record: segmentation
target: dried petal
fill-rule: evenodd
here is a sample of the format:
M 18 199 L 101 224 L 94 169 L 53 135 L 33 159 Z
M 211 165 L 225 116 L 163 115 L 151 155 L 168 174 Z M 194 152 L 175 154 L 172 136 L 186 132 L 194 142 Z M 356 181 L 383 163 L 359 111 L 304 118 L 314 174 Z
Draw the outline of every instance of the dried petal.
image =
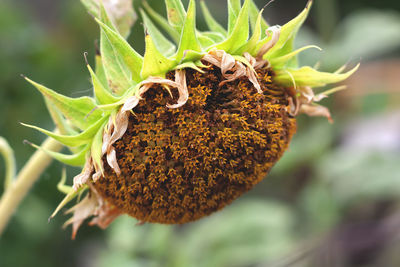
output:
M 236 63 L 236 62 L 233 56 L 225 52 L 224 53 L 221 59 L 221 74 L 225 76 L 227 72 L 232 70 L 234 67 Z
M 295 116 L 299 113 L 300 107 L 300 106 L 298 98 L 288 97 L 289 108 L 288 112 L 291 116 Z
M 269 41 L 262 46 L 256 56 L 257 60 L 262 60 L 263 57 L 271 48 L 275 46 L 279 39 L 281 31 L 281 27 L 277 25 L 275 26 L 269 27 L 266 31 L 266 33 L 267 37 L 271 36 L 271 37 L 270 41 Z M 272 33 L 272 37 L 271 35 Z
M 109 144 L 109 146 L 113 144 L 114 143 L 123 136 L 127 129 L 129 120 L 129 113 L 125 111 L 124 113 L 122 110 L 119 112 L 118 112 L 115 119 L 113 132 L 110 139 Z
M 78 190 L 82 185 L 87 183 L 87 182 L 90 178 L 94 168 L 92 162 L 91 158 L 87 159 L 87 160 L 83 169 L 82 172 L 73 178 L 73 186 L 74 190 Z
M 171 105 L 167 104 L 167 107 L 170 108 L 178 108 L 184 105 L 187 101 L 189 97 L 189 94 L 186 81 L 186 76 L 184 71 L 182 70 L 176 70 L 175 75 L 175 80 L 176 84 L 178 84 L 177 88 L 179 92 L 179 97 L 177 101 L 177 104 Z
M 66 212 L 68 214 L 73 212 L 73 216 L 69 220 L 65 222 L 65 223 L 63 227 L 69 226 L 67 225 L 72 224 L 72 239 L 75 239 L 76 234 L 80 226 L 86 218 L 87 218 L 96 214 L 96 210 L 98 205 L 98 201 L 96 196 L 93 194 L 88 194 L 85 198 Z
M 129 98 L 128 98 L 123 106 L 121 110 L 123 112 L 132 110 L 133 108 L 137 106 L 140 100 L 137 96 L 133 96 Z
M 326 107 L 318 105 L 311 105 L 305 104 L 307 105 L 302 105 L 300 109 L 300 112 L 306 114 L 310 116 L 319 116 L 326 117 L 330 123 L 334 123 L 333 122 L 331 115 L 329 111 Z
M 121 172 L 118 164 L 116 156 L 116 152 L 114 148 L 113 149 L 112 145 L 107 153 L 107 162 L 112 169 L 114 170 L 117 175 L 120 175 Z

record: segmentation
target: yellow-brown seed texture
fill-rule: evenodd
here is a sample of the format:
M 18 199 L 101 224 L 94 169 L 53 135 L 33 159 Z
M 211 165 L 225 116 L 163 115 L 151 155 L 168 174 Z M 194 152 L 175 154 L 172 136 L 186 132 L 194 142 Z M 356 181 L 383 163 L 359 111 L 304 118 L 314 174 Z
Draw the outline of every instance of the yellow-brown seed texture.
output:
M 143 95 L 144 100 L 134 109 L 129 121 L 129 126 L 124 136 L 115 143 L 118 163 L 121 169 L 121 174 L 117 176 L 103 158 L 106 174 L 93 184 L 103 198 L 124 212 L 143 222 L 153 222 L 170 224 L 191 222 L 222 208 L 260 182 L 285 151 L 296 128 L 295 119 L 289 116 L 287 111 L 288 99 L 286 89 L 273 84 L 273 72 L 269 69 L 261 69 L 256 72 L 264 94 L 259 94 L 247 78 L 241 78 L 223 85 L 219 85 L 223 80 L 219 68 L 213 66 L 201 73 L 190 69 L 186 70 L 189 99 L 185 105 L 177 109 L 166 108 L 166 104 L 173 104 L 178 92 L 172 91 L 173 99 L 165 88 L 155 86 Z M 168 73 L 167 78 L 173 80 L 173 73 Z

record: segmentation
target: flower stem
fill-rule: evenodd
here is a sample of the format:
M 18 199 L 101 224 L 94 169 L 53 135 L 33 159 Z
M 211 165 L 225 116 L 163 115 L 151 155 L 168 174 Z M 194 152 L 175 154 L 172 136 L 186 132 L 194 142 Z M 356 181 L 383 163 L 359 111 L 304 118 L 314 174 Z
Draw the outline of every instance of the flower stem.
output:
M 32 156 L 21 170 L 12 184 L 8 186 L 0 200 L 0 237 L 8 222 L 20 203 L 34 183 L 35 183 L 46 168 L 51 162 L 53 159 L 44 152 L 38 149 Z M 51 138 L 47 138 L 42 145 L 43 148 L 48 150 L 57 151 L 61 150 L 62 146 L 60 143 Z
M 13 181 L 15 177 L 16 171 L 16 166 L 14 153 L 12 149 L 9 145 L 7 141 L 2 137 L 0 137 L 0 154 L 2 154 L 4 158 L 5 162 L 5 171 L 6 169 L 5 175 L 4 190 L 10 186 Z

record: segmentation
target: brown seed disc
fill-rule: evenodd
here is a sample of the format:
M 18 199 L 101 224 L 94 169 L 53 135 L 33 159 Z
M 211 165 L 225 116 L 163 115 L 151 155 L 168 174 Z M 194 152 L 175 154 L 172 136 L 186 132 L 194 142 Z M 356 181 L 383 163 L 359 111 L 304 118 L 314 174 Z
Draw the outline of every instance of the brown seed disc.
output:
M 273 74 L 270 69 L 262 69 L 257 71 L 263 94 L 259 94 L 247 78 L 241 78 L 232 82 L 219 86 L 223 79 L 219 68 L 213 67 L 202 73 L 190 69 L 186 70 L 188 88 L 190 96 L 188 102 L 179 109 L 166 108 L 166 103 L 173 104 L 178 92 L 173 90 L 173 100 L 165 89 L 159 86 L 155 86 L 147 92 L 130 117 L 128 130 L 123 137 L 114 144 L 117 152 L 117 158 L 122 174 L 117 176 L 103 158 L 105 169 L 105 176 L 99 179 L 94 186 L 105 200 L 114 205 L 124 212 L 143 222 L 151 222 L 172 224 L 191 222 L 222 208 L 261 181 L 286 150 L 292 136 L 296 130 L 296 121 L 287 113 L 288 97 L 285 88 L 277 86 L 271 81 Z M 173 74 L 169 73 L 167 78 L 174 79 Z

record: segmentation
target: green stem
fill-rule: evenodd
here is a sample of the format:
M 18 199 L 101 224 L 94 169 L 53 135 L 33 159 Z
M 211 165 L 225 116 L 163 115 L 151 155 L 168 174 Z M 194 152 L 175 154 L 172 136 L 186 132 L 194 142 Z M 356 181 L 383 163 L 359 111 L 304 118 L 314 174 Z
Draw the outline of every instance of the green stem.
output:
M 7 141 L 2 137 L 0 137 L 0 154 L 2 154 L 4 158 L 5 162 L 5 168 L 6 172 L 5 175 L 5 179 L 4 190 L 6 190 L 12 183 L 16 173 L 16 167 L 14 153 L 12 149 L 9 145 Z
M 8 187 L 0 200 L 0 237 L 3 232 L 8 222 L 22 200 L 28 192 L 34 183 L 35 183 L 46 168 L 51 162 L 53 158 L 50 157 L 41 150 L 37 150 L 32 156 L 26 164 L 19 173 L 14 182 L 10 185 Z M 48 150 L 57 151 L 61 150 L 62 146 L 60 143 L 48 137 L 42 145 L 43 148 Z

